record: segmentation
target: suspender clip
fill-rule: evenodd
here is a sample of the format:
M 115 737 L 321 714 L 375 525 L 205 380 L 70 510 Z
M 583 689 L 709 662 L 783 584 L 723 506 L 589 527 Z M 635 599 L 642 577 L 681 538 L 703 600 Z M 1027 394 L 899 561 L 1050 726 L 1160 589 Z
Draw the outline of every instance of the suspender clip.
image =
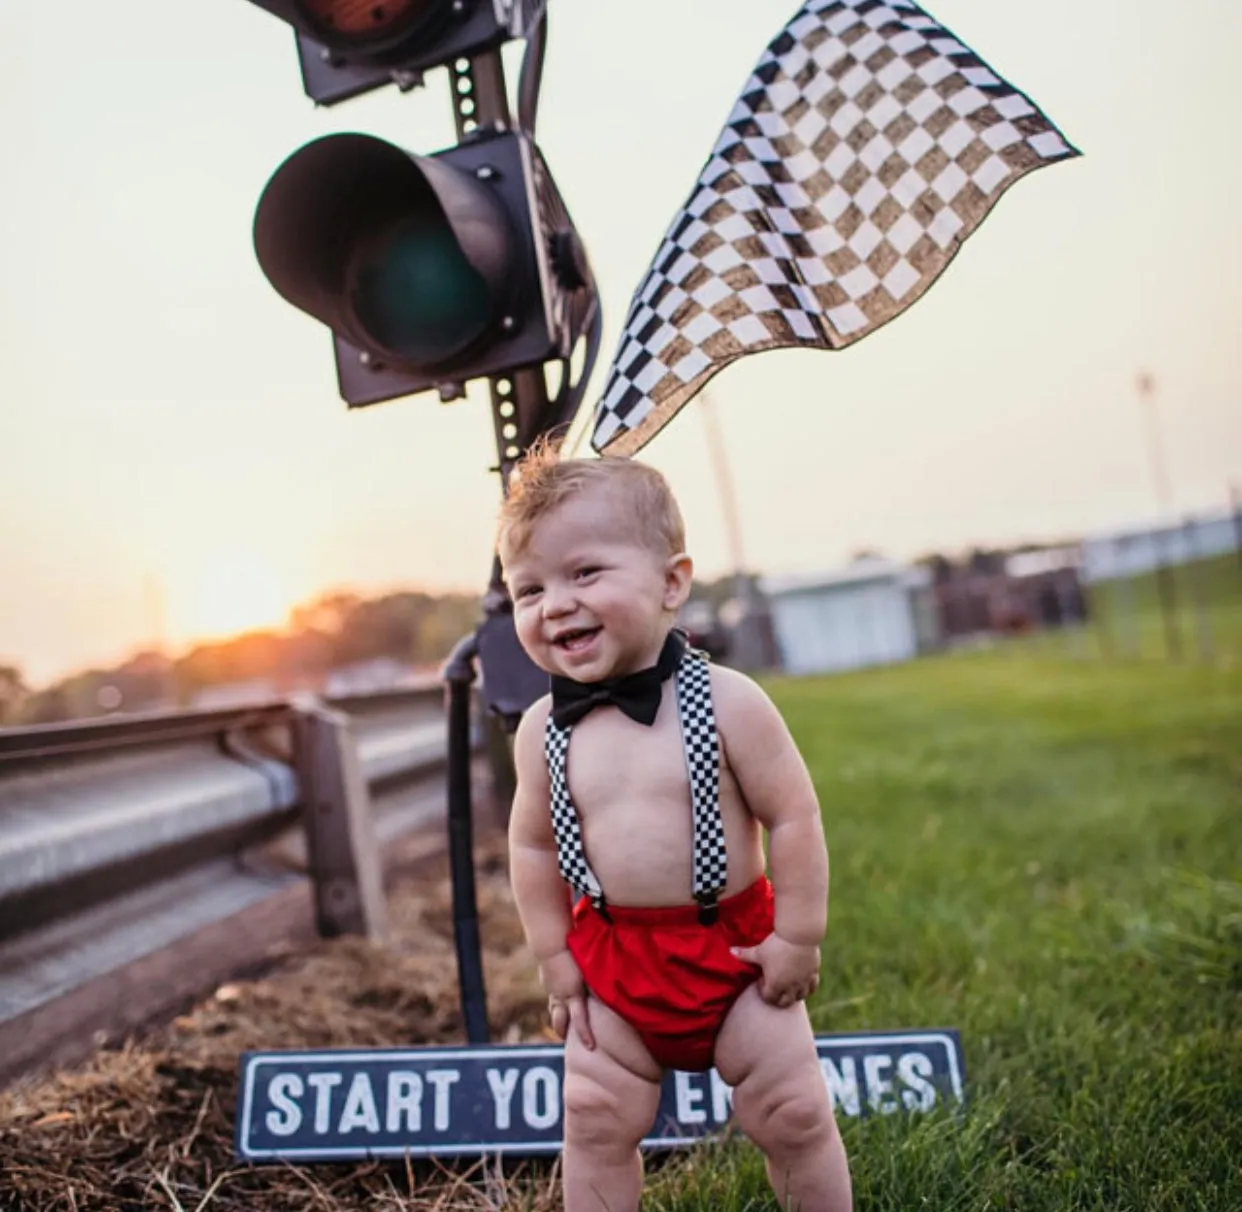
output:
M 714 891 L 696 895 L 699 904 L 698 915 L 699 923 L 704 926 L 714 925 L 718 919 L 717 893 Z

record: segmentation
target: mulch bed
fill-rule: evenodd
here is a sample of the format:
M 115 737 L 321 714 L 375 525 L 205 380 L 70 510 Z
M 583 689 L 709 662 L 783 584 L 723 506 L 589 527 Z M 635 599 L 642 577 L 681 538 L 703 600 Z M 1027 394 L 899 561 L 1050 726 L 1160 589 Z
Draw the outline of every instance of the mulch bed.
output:
M 527 1212 L 552 1212 L 557 1208 L 555 1163 L 538 1163 L 522 1172 L 516 1185 L 495 1159 L 488 1163 L 373 1162 L 355 1165 L 250 1168 L 233 1160 L 233 1133 L 238 1057 L 245 1050 L 463 1043 L 447 859 L 437 856 L 399 879 L 390 892 L 388 939 L 377 944 L 354 938 L 323 941 L 306 951 L 281 957 L 257 979 L 230 983 L 174 1021 L 97 1054 L 88 1062 L 0 1091 L 0 1208 L 20 1212 L 170 1208 L 193 1212 L 243 1212 L 411 1208 L 479 1210 L 514 1207 L 518 1189 Z M 520 930 L 506 874 L 503 835 L 496 831 L 476 839 L 476 877 L 492 1038 L 506 1042 L 547 1039 L 545 1003 Z

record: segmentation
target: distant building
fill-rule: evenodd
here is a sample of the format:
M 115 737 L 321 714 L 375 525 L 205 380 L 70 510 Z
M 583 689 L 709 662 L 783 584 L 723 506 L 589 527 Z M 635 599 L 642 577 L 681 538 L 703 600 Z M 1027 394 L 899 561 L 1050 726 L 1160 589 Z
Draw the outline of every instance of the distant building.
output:
M 929 570 L 868 558 L 837 572 L 813 576 L 764 577 L 759 586 L 767 600 L 783 668 L 794 675 L 842 671 L 910 660 L 937 643 L 935 613 L 929 592 L 931 577 Z
M 940 635 L 949 644 L 981 636 L 1021 634 L 1041 629 L 1056 628 L 1086 621 L 1087 607 L 1079 572 L 1080 552 L 1073 544 L 1012 553 L 976 551 L 959 563 L 937 558 L 930 564 Z
M 1082 566 L 1084 580 L 1092 583 L 1142 575 L 1162 566 L 1178 565 L 1229 553 L 1241 546 L 1237 520 L 1232 513 L 1223 511 L 1171 523 L 1166 522 L 1094 534 L 1082 540 Z

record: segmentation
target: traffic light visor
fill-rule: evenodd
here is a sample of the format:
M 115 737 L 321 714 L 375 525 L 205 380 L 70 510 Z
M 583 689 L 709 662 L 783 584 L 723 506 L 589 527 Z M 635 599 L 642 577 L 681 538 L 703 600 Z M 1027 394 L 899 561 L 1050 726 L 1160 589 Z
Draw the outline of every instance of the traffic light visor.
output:
M 371 136 L 346 134 L 323 137 L 295 152 L 273 175 L 258 203 L 253 234 L 260 267 L 281 295 L 361 348 L 410 366 L 435 366 L 469 349 L 499 322 L 505 300 L 513 243 L 507 215 L 485 183 L 433 157 L 416 157 Z
M 444 20 L 446 12 L 451 6 L 443 0 L 294 0 L 294 11 L 325 45 L 342 48 L 386 46 L 396 40 L 423 32 L 433 19 Z

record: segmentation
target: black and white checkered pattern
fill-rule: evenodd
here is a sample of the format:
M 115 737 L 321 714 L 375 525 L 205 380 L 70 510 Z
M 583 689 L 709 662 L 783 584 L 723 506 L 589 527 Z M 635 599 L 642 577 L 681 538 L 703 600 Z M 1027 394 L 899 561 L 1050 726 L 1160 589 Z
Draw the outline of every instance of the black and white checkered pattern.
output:
M 719 744 L 712 703 L 708 662 L 705 655 L 688 647 L 675 674 L 675 691 L 689 778 L 693 816 L 693 894 L 698 899 L 710 898 L 726 886 L 727 860 L 722 819 L 719 804 Z M 586 857 L 578 816 L 569 794 L 566 771 L 571 728 L 559 728 L 549 714 L 545 731 L 545 754 L 548 766 L 551 797 L 550 810 L 561 876 L 576 892 L 590 897 L 597 908 L 605 905 L 605 894 Z
M 1038 108 L 911 0 L 809 0 L 767 49 L 744 89 L 688 201 L 675 219 L 636 294 L 596 414 L 591 445 L 604 454 L 631 455 L 652 438 L 714 374 L 745 354 L 786 346 L 844 349 L 902 312 L 929 288 L 1007 188 L 1031 170 L 1078 154 Z
M 693 814 L 693 892 L 696 898 L 702 899 L 723 889 L 727 881 L 727 859 L 719 797 L 719 746 L 711 694 L 709 664 L 701 654 L 690 649 L 676 673 L 676 691 L 690 786 Z
M 602 904 L 602 889 L 586 858 L 578 816 L 569 794 L 566 771 L 567 755 L 571 729 L 557 727 L 549 713 L 545 734 L 545 754 L 549 770 L 551 819 L 557 846 L 559 870 L 563 879 L 575 890 L 590 897 L 596 905 Z

